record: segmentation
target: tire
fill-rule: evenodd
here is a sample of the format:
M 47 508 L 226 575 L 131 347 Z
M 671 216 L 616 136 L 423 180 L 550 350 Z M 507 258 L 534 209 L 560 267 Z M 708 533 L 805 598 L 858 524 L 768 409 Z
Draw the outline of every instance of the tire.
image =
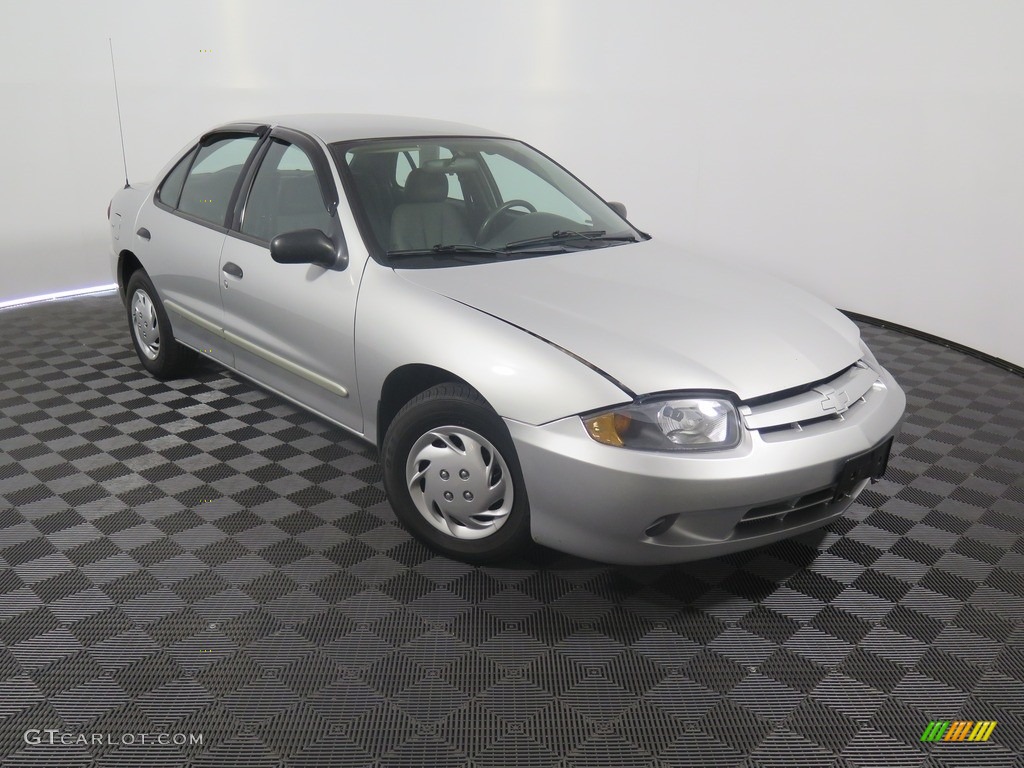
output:
M 382 455 L 385 490 L 399 520 L 423 543 L 438 553 L 472 563 L 494 563 L 520 555 L 529 543 L 529 504 L 515 447 L 504 423 L 476 391 L 464 384 L 453 382 L 432 387 L 407 403 L 394 418 L 384 437 Z
M 167 313 L 151 280 L 143 270 L 139 269 L 132 274 L 126 287 L 126 307 L 130 334 L 139 360 L 149 373 L 161 380 L 172 379 L 187 373 L 197 361 L 199 354 L 175 341 Z

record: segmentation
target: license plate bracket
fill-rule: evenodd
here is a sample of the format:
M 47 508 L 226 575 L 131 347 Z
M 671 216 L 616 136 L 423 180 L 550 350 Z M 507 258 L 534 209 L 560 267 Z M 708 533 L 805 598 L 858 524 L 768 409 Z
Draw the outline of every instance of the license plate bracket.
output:
M 894 438 L 890 438 L 866 453 L 848 459 L 840 472 L 836 483 L 833 501 L 837 501 L 844 497 L 851 496 L 859 483 L 866 479 L 878 479 L 882 477 L 886 470 Z

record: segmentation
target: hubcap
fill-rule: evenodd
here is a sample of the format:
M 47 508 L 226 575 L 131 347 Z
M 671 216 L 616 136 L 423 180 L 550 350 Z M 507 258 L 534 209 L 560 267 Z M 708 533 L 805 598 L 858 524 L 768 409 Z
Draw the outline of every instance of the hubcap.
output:
M 160 331 L 153 301 L 143 289 L 136 289 L 132 299 L 132 322 L 134 334 L 139 347 L 143 353 L 148 359 L 153 360 L 158 356 L 160 349 Z
M 458 426 L 445 426 L 429 431 L 416 440 L 410 451 L 406 470 L 407 482 L 411 497 L 417 509 L 432 526 L 444 533 L 459 539 L 480 539 L 493 534 L 504 525 L 512 509 L 514 498 L 512 479 L 506 462 L 490 441 L 472 430 Z

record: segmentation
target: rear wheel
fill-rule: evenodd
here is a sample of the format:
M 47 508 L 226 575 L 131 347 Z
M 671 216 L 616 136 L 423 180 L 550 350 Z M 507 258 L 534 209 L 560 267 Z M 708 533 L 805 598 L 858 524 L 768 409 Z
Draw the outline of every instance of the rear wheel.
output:
M 506 426 L 480 395 L 465 384 L 449 383 L 436 386 L 417 396 L 399 411 L 387 432 L 383 445 L 384 483 L 392 506 L 402 523 L 426 545 L 443 554 L 470 562 L 485 563 L 506 559 L 522 551 L 529 542 L 529 508 L 518 459 Z
M 151 374 L 160 379 L 174 378 L 187 372 L 197 360 L 197 353 L 183 346 L 174 339 L 168 316 L 148 275 L 141 268 L 131 275 L 126 288 L 128 321 L 134 346 L 141 363 Z

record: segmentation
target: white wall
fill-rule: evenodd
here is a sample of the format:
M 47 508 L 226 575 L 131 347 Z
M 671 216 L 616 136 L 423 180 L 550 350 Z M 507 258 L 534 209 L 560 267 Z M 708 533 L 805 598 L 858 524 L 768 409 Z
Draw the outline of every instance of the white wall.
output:
M 485 125 L 524 138 L 560 160 L 607 197 L 625 201 L 636 224 L 690 249 L 780 274 L 842 307 L 918 328 L 1024 365 L 1024 324 L 1019 306 L 1024 277 L 1024 4 L 1016 1 L 888 0 L 739 2 L 568 0 L 393 2 L 222 0 L 47 2 L 0 0 L 0 143 L 6 171 L 0 195 L 0 300 L 108 282 L 105 205 L 123 178 L 106 37 L 114 39 L 130 175 L 138 181 L 152 176 L 187 139 L 215 123 L 251 115 L 293 111 L 390 112 L 447 118 Z

